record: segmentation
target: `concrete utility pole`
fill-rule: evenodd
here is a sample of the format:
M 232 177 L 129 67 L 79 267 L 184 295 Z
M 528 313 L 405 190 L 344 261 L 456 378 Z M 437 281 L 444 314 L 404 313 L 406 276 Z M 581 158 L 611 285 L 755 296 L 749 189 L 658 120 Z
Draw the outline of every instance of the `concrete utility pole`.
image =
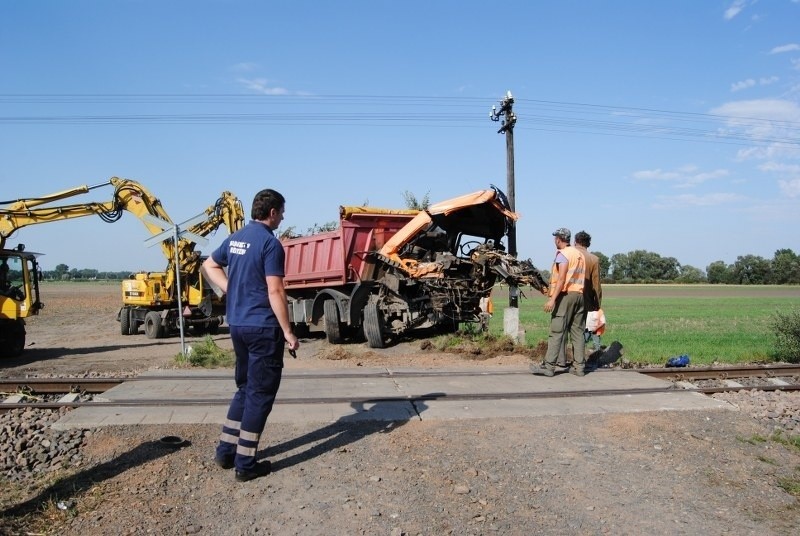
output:
M 496 122 L 502 119 L 501 126 L 497 133 L 506 134 L 507 164 L 507 187 L 506 192 L 510 209 L 515 212 L 515 188 L 513 130 L 516 122 L 516 117 L 512 110 L 514 101 L 511 91 L 507 91 L 506 95 L 500 103 L 500 109 L 493 105 L 489 115 L 491 120 Z M 504 333 L 518 344 L 525 341 L 525 333 L 519 326 L 519 311 L 518 304 L 519 288 L 515 286 L 509 286 L 509 306 L 504 311 Z M 516 228 L 513 221 L 508 231 L 508 253 L 515 257 L 517 256 L 516 237 Z
M 507 161 L 507 188 L 506 192 L 511 210 L 515 212 L 515 187 L 514 164 L 514 151 L 513 130 L 517 119 L 512 110 L 514 99 L 509 90 L 506 95 L 500 103 L 500 109 L 493 105 L 490 114 L 490 119 L 496 122 L 503 118 L 498 133 L 505 133 L 506 137 Z M 516 233 L 516 229 L 513 223 L 508 232 L 508 253 L 515 257 L 517 256 Z M 518 301 L 519 289 L 516 287 L 509 287 L 509 307 L 518 308 Z

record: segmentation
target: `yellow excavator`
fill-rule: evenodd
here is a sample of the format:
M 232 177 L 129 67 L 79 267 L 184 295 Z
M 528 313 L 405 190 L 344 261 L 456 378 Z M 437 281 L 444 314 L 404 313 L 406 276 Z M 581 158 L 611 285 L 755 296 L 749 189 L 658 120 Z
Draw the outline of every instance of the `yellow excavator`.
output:
M 17 230 L 27 226 L 95 215 L 107 222 L 114 222 L 120 219 L 124 211 L 129 211 L 141 219 L 146 214 L 170 221 L 159 200 L 138 182 L 113 177 L 109 181 L 92 186 L 84 185 L 40 197 L 0 202 L 0 273 L 0 287 L 4 289 L 0 294 L 0 355 L 9 356 L 19 355 L 24 350 L 26 334 L 24 319 L 37 314 L 44 306 L 40 299 L 39 286 L 40 272 L 36 259 L 40 254 L 26 251 L 22 243 L 11 249 L 5 249 L 7 239 Z M 114 188 L 112 200 L 104 202 L 90 202 L 53 206 L 57 201 L 88 193 L 92 190 L 109 186 Z M 160 232 L 160 228 L 142 219 L 152 234 Z
M 179 238 L 177 251 L 179 275 L 175 269 L 175 252 L 171 247 L 172 241 L 166 242 L 164 253 L 168 260 L 168 266 L 164 272 L 138 272 L 122 283 L 123 305 L 117 316 L 123 336 L 137 334 L 139 327 L 143 325 L 147 338 L 161 338 L 181 329 L 181 321 L 185 327 L 190 327 L 196 335 L 215 334 L 224 320 L 224 302 L 205 281 L 200 270 L 204 258 L 195 249 L 195 243 L 186 238 Z M 216 202 L 205 210 L 205 218 L 187 229 L 189 234 L 204 237 L 215 231 L 224 224 L 230 234 L 244 226 L 245 218 L 242 203 L 230 192 L 224 192 Z M 176 292 L 178 275 L 180 279 L 181 293 L 180 308 Z
M 14 250 L 0 249 L 0 356 L 15 356 L 21 353 L 25 344 L 25 318 L 37 314 L 43 306 L 39 298 L 39 271 L 36 259 L 38 254 L 24 251 L 24 245 L 20 244 Z
M 27 226 L 95 215 L 109 223 L 118 221 L 126 210 L 139 218 L 153 236 L 161 234 L 164 224 L 172 225 L 172 221 L 157 198 L 147 188 L 135 181 L 113 177 L 106 182 L 91 186 L 84 185 L 35 198 L 0 201 L 0 356 L 17 356 L 24 350 L 26 337 L 25 319 L 38 314 L 44 306 L 40 299 L 39 284 L 41 278 L 37 258 L 40 253 L 28 252 L 22 243 L 11 249 L 5 249 L 7 239 L 17 230 Z M 213 207 L 222 207 L 196 228 L 198 234 L 209 233 L 218 227 L 217 212 L 226 214 L 221 222 L 228 224 L 231 231 L 243 225 L 244 217 L 240 202 L 229 192 L 223 192 L 222 196 Z M 177 247 L 181 267 L 188 271 L 181 282 L 184 289 L 185 303 L 191 306 L 194 298 L 201 261 L 198 253 L 194 252 L 194 243 L 186 239 L 179 239 Z M 162 279 L 164 284 L 173 287 L 166 291 L 159 289 L 160 296 L 165 291 L 172 301 L 162 299 L 152 307 L 162 315 L 168 304 L 177 309 L 177 295 L 174 289 L 174 278 L 167 274 L 174 273 L 175 246 L 172 237 L 161 241 L 162 250 L 170 264 Z M 90 202 L 62 205 L 53 205 L 58 201 L 90 192 L 96 189 L 109 186 L 114 188 L 112 199 L 104 202 Z M 128 334 L 132 331 L 129 321 Z M 197 297 L 198 305 L 203 301 Z

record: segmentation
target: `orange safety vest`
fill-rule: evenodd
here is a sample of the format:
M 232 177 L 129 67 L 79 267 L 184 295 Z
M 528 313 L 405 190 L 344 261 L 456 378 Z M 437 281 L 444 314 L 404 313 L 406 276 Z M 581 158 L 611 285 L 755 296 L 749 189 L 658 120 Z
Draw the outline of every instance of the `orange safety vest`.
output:
M 556 289 L 555 286 L 558 281 L 558 265 L 554 260 L 551 272 L 550 287 L 550 296 L 556 295 L 562 292 L 583 292 L 585 271 L 585 261 L 583 256 L 578 249 L 572 246 L 568 246 L 558 251 L 565 256 L 568 261 L 567 268 L 567 277 L 564 289 Z

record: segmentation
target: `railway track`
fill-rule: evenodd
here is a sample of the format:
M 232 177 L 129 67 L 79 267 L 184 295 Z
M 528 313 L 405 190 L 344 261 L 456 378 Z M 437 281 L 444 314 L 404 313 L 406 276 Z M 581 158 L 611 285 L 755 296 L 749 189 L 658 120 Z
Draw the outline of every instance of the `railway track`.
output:
M 682 369 L 666 368 L 629 369 L 624 372 L 638 373 L 672 382 L 662 387 L 628 389 L 574 390 L 537 392 L 472 393 L 447 394 L 443 393 L 389 397 L 308 397 L 277 400 L 275 404 L 310 404 L 343 403 L 359 404 L 383 402 L 422 402 L 429 400 L 475 401 L 480 400 L 588 397 L 693 391 L 706 394 L 752 389 L 767 391 L 800 391 L 800 365 L 753 365 L 732 367 L 699 367 Z M 147 406 L 224 406 L 229 404 L 230 398 L 169 399 L 138 399 L 108 401 L 96 396 L 125 382 L 152 381 L 154 377 L 136 378 L 111 378 L 0 378 L 0 392 L 4 398 L 0 404 L 0 413 L 19 408 L 59 409 L 86 406 L 113 406 L 124 407 Z M 508 371 L 460 371 L 456 374 L 451 371 L 349 372 L 334 374 L 286 374 L 284 379 L 340 379 L 411 378 L 434 377 L 527 375 L 528 371 L 512 370 Z M 201 381 L 198 377 L 174 376 L 158 376 L 159 381 Z M 204 376 L 202 380 L 231 380 L 230 373 Z M 599 374 L 618 369 L 600 369 Z

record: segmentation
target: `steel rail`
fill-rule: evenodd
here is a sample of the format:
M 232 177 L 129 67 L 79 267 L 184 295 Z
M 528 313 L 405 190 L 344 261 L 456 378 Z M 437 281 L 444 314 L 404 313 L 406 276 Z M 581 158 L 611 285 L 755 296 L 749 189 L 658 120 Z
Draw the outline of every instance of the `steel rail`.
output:
M 784 385 L 701 387 L 677 387 L 672 385 L 661 388 L 567 391 L 536 393 L 524 392 L 427 395 L 379 398 L 344 397 L 334 398 L 304 398 L 276 400 L 277 404 L 312 404 L 341 403 L 360 404 L 380 402 L 410 402 L 441 399 L 456 401 L 519 399 L 602 396 L 673 392 L 696 392 L 707 394 L 745 390 L 781 391 L 794 391 L 800 389 L 796 384 Z M 0 378 L 0 392 L 11 394 L 53 394 L 76 393 L 98 394 L 125 382 L 146 381 L 217 381 L 221 379 L 232 379 L 229 374 L 216 374 L 204 376 L 187 376 L 179 375 L 120 378 Z M 663 368 L 623 369 L 657 378 L 676 381 L 687 380 L 748 378 L 755 377 L 775 378 L 800 375 L 800 365 L 752 365 L 731 367 L 696 367 L 683 369 Z M 493 370 L 455 371 L 440 370 L 414 371 L 385 371 L 335 373 L 331 374 L 303 373 L 286 374 L 283 378 L 288 381 L 305 379 L 378 378 L 528 375 L 527 371 L 514 370 L 502 371 Z M 162 405 L 183 406 L 210 405 L 229 405 L 229 398 L 220 399 L 168 400 L 66 401 L 50 402 L 0 402 L 0 413 L 20 408 L 33 408 L 56 409 L 65 407 L 72 408 L 84 406 L 117 406 L 124 407 Z M 601 373 L 618 369 L 600 369 Z
M 68 384 L 83 388 L 84 392 L 97 392 L 107 385 L 105 390 L 121 383 L 126 382 L 164 380 L 175 381 L 193 381 L 233 379 L 232 372 L 227 374 L 214 374 L 199 376 L 171 375 L 157 376 L 91 378 L 0 378 L 0 390 L 17 390 L 16 387 L 37 387 L 36 391 L 42 393 L 55 393 L 64 392 L 63 385 Z M 771 377 L 800 375 L 800 365 L 752 365 L 748 366 L 716 367 L 601 369 L 594 371 L 600 373 L 615 371 L 639 373 L 654 377 L 672 379 L 726 379 L 740 377 Z M 496 370 L 452 371 L 447 370 L 399 371 L 385 370 L 387 371 L 331 373 L 332 374 L 291 372 L 282 375 L 285 380 L 312 379 L 322 379 L 410 377 L 430 377 L 524 375 L 531 374 L 526 370 L 514 370 L 500 371 Z
M 432 394 L 389 397 L 331 397 L 327 398 L 315 397 L 284 399 L 276 399 L 275 404 L 290 405 L 347 403 L 353 405 L 361 405 L 381 403 L 413 403 L 440 400 L 456 401 L 542 399 L 557 398 L 598 397 L 619 395 L 623 396 L 659 393 L 678 393 L 695 392 L 703 394 L 709 394 L 747 390 L 778 391 L 800 391 L 800 385 L 796 385 L 740 386 L 681 388 L 670 386 L 650 388 L 540 392 L 518 392 L 496 393 Z M 85 407 L 137 407 L 160 406 L 228 406 L 231 398 L 210 398 L 206 399 L 123 399 L 111 401 L 87 401 L 27 403 L 0 403 L 0 412 L 23 408 L 50 409 Z
M 126 378 L 2 378 L 0 382 L 0 392 L 34 392 L 38 394 L 60 394 L 70 392 L 102 393 L 126 381 Z M 65 386 L 69 387 L 65 391 Z
M 295 405 L 306 404 L 322 404 L 345 403 L 359 405 L 375 403 L 421 402 L 439 400 L 463 401 L 474 400 L 535 399 L 639 394 L 673 392 L 682 392 L 682 390 L 671 386 L 667 387 L 631 389 L 540 392 L 480 393 L 466 394 L 431 394 L 383 397 L 312 397 L 285 399 L 277 398 L 275 404 Z M 190 406 L 217 405 L 226 406 L 230 404 L 230 397 L 226 398 L 190 399 L 177 400 L 173 399 L 123 399 L 111 401 L 67 402 L 51 402 L 37 403 L 35 407 L 47 409 L 57 409 L 63 407 L 114 407 L 161 406 L 165 405 L 176 406 Z M 14 406 L 27 408 L 34 407 L 30 404 L 0 404 L 0 409 Z
M 800 365 L 750 365 L 748 366 L 716 367 L 665 368 L 653 368 L 627 369 L 639 373 L 658 378 L 683 380 L 690 379 L 698 380 L 703 379 L 724 379 L 758 377 L 800 376 Z

